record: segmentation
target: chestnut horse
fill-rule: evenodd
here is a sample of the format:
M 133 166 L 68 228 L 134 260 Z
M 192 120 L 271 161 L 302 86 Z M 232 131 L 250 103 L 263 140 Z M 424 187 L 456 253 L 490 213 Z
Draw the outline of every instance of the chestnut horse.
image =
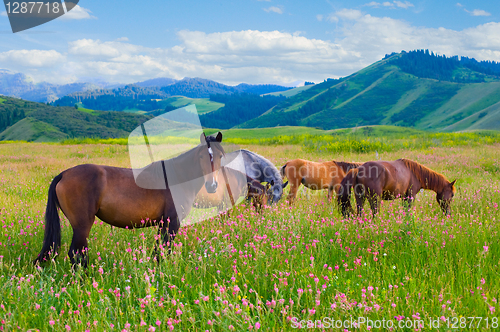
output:
M 288 162 L 281 168 L 281 175 L 287 177 L 290 184 L 290 190 L 287 198 L 290 204 L 292 204 L 296 197 L 299 188 L 301 184 L 310 189 L 315 190 L 328 189 L 328 201 L 331 201 L 333 191 L 337 192 L 342 180 L 348 171 L 361 165 L 363 163 L 352 163 L 332 160 L 320 163 L 301 159 L 296 159 Z
M 80 263 L 87 267 L 87 239 L 96 216 L 105 222 L 115 227 L 128 228 L 159 226 L 159 232 L 163 241 L 169 248 L 177 233 L 182 219 L 188 214 L 196 195 L 205 183 L 206 192 L 212 193 L 217 190 L 217 171 L 220 167 L 224 151 L 221 144 L 223 134 L 219 132 L 216 137 L 201 135 L 200 145 L 172 159 L 154 162 L 145 168 L 160 170 L 161 177 L 151 179 L 165 181 L 165 189 L 146 189 L 138 186 L 132 169 L 89 164 L 81 165 L 65 170 L 54 178 L 49 188 L 45 219 L 45 232 L 43 245 L 38 257 L 34 260 L 35 264 L 43 262 L 52 254 L 56 253 L 61 243 L 61 230 L 58 208 L 60 208 L 69 221 L 73 229 L 72 242 L 68 254 L 73 265 Z M 173 200 L 173 196 L 167 180 L 165 168 L 179 176 L 171 182 L 170 186 L 182 184 L 182 197 L 176 203 L 185 209 L 177 210 Z M 148 217 L 150 222 L 144 223 Z
M 270 189 L 274 182 L 273 180 L 265 186 L 256 180 L 237 170 L 227 167 L 222 166 L 221 169 L 223 176 L 219 176 L 219 186 L 216 192 L 209 194 L 203 186 L 197 195 L 194 203 L 196 207 L 203 208 L 207 208 L 217 206 L 220 213 L 224 212 L 228 206 L 230 207 L 234 206 L 239 197 L 246 196 L 246 200 L 252 200 L 253 204 L 257 211 L 261 210 L 263 205 L 267 205 L 271 195 Z
M 380 200 L 391 200 L 397 198 L 401 198 L 406 202 L 409 210 L 414 200 L 416 194 L 422 189 L 432 190 L 437 193 L 436 198 L 439 205 L 445 214 L 451 214 L 451 203 L 456 190 L 454 186 L 456 180 L 449 182 L 445 176 L 430 169 L 414 161 L 406 159 L 400 159 L 393 161 L 371 161 L 367 162 L 355 169 L 349 171 L 342 181 L 341 185 L 341 189 L 338 194 L 338 202 L 344 217 L 349 215 L 352 210 L 350 202 L 351 189 L 353 186 L 357 205 L 357 213 L 361 214 L 365 199 L 368 199 L 374 216 L 380 208 Z

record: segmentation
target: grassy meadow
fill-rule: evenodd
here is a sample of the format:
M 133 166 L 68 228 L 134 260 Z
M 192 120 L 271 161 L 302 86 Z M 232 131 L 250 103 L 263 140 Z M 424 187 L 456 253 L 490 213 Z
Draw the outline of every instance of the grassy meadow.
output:
M 452 216 L 446 218 L 438 207 L 433 192 L 420 192 L 410 213 L 405 212 L 400 201 L 384 201 L 379 215 L 373 218 L 370 213 L 349 219 L 342 218 L 335 203 L 326 202 L 326 192 L 301 191 L 296 204 L 290 207 L 286 201 L 286 192 L 282 201 L 258 214 L 250 207 L 239 205 L 227 220 L 214 219 L 181 228 L 174 245 L 174 253 L 157 264 L 151 257 L 157 231 L 153 228 L 126 230 L 113 228 L 97 219 L 92 229 L 89 242 L 90 258 L 88 270 L 72 271 L 67 253 L 73 232 L 66 218 L 62 218 L 62 246 L 59 257 L 42 269 L 35 269 L 31 263 L 41 248 L 44 229 L 43 220 L 49 184 L 54 177 L 65 169 L 79 164 L 90 163 L 129 167 L 127 145 L 110 144 L 0 143 L 0 217 L 2 229 L 0 237 L 0 330 L 81 331 L 234 331 L 249 330 L 282 331 L 307 326 L 308 320 L 326 330 L 340 330 L 326 324 L 339 319 L 392 320 L 395 330 L 430 330 L 429 319 L 436 320 L 440 330 L 472 330 L 469 317 L 482 317 L 478 329 L 498 328 L 500 285 L 499 203 L 500 199 L 500 143 L 495 139 L 462 140 L 455 138 L 427 144 L 397 142 L 387 137 L 386 144 L 393 144 L 392 149 L 333 149 L 284 141 L 280 144 L 249 144 L 241 146 L 263 155 L 279 167 L 291 159 L 365 161 L 378 159 L 391 160 L 403 157 L 412 159 L 446 175 L 449 180 L 457 179 L 457 192 L 452 207 Z M 367 330 L 367 324 L 361 324 L 357 330 Z M 407 328 L 397 328 L 401 321 Z

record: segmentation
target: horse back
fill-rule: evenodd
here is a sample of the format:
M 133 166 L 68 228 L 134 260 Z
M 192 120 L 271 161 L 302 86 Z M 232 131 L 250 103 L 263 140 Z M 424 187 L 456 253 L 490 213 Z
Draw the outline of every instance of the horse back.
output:
M 102 220 L 116 227 L 140 227 L 147 218 L 159 221 L 164 214 L 166 201 L 166 190 L 155 190 L 138 187 L 131 169 L 89 164 L 85 164 L 71 168 L 63 172 L 61 180 L 56 187 L 56 191 L 62 211 L 72 223 L 86 222 L 93 221 L 96 215 Z
M 397 160 L 395 161 L 371 161 L 365 163 L 359 167 L 358 178 L 358 182 L 363 184 L 374 191 L 380 193 L 385 192 L 395 196 L 406 194 L 413 182 L 413 175 L 404 164 L 402 161 Z

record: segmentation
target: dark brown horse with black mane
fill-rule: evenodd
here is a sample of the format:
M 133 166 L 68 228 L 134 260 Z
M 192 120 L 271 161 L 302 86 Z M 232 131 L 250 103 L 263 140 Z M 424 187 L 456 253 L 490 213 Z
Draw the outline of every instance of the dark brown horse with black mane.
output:
M 159 232 L 163 241 L 169 248 L 177 233 L 182 219 L 188 214 L 196 195 L 205 183 L 206 192 L 211 193 L 217 191 L 217 177 L 224 151 L 221 144 L 223 134 L 219 132 L 216 137 L 201 135 L 200 145 L 172 159 L 154 162 L 145 168 L 160 170 L 161 177 L 151 177 L 153 181 L 165 181 L 165 189 L 147 189 L 137 185 L 133 169 L 89 164 L 81 165 L 65 170 L 54 178 L 49 188 L 48 199 L 45 217 L 45 232 L 43 245 L 38 257 L 34 260 L 35 264 L 43 262 L 59 249 L 61 242 L 61 230 L 58 208 L 60 208 L 69 221 L 73 229 L 72 242 L 68 253 L 73 265 L 80 263 L 87 266 L 87 239 L 96 216 L 105 222 L 115 227 L 128 228 L 159 226 Z M 177 195 L 175 204 L 173 198 L 172 185 L 181 184 L 182 195 Z M 176 175 L 175 181 L 167 181 L 166 169 Z M 159 254 L 156 248 L 156 255 L 159 260 Z M 184 208 L 180 210 L 175 206 Z M 151 221 L 146 224 L 144 220 Z
M 414 161 L 406 159 L 399 159 L 394 161 L 370 161 L 363 164 L 357 168 L 349 171 L 342 181 L 340 190 L 337 197 L 343 215 L 348 216 L 352 210 L 350 202 L 351 189 L 353 186 L 357 205 L 357 213 L 361 214 L 365 198 L 369 201 L 373 214 L 377 213 L 380 207 L 380 200 L 391 200 L 397 198 L 402 198 L 408 205 L 409 209 L 417 193 L 422 189 L 434 190 L 437 193 L 436 198 L 443 212 L 449 215 L 451 212 L 451 204 L 455 191 L 454 185 L 456 181 L 449 182 L 445 176 L 430 169 Z
M 310 189 L 317 190 L 328 189 L 328 201 L 332 200 L 333 191 L 338 192 L 342 180 L 346 174 L 351 169 L 356 168 L 363 163 L 337 161 L 315 162 L 302 159 L 295 159 L 287 162 L 281 169 L 281 173 L 282 177 L 286 176 L 290 184 L 290 190 L 287 198 L 290 204 L 292 204 L 296 197 L 299 188 L 301 184 Z

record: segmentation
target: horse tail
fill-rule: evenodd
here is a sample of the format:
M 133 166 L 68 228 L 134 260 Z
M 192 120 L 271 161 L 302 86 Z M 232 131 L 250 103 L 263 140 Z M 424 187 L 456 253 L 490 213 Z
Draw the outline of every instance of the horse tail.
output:
M 285 170 L 287 165 L 286 163 L 280 170 L 280 172 L 282 179 L 286 176 Z
M 354 168 L 349 171 L 341 182 L 338 194 L 337 196 L 338 204 L 344 217 L 348 216 L 353 210 L 351 204 L 350 195 L 351 197 L 351 188 L 356 185 L 358 170 L 358 168 Z
M 62 173 L 55 177 L 50 185 L 48 193 L 48 198 L 45 215 L 45 229 L 43 245 L 41 250 L 37 257 L 33 262 L 34 264 L 43 262 L 49 258 L 50 254 L 55 254 L 59 248 L 61 243 L 61 230 L 59 214 L 58 213 L 59 203 L 56 192 L 56 186 L 62 178 Z

